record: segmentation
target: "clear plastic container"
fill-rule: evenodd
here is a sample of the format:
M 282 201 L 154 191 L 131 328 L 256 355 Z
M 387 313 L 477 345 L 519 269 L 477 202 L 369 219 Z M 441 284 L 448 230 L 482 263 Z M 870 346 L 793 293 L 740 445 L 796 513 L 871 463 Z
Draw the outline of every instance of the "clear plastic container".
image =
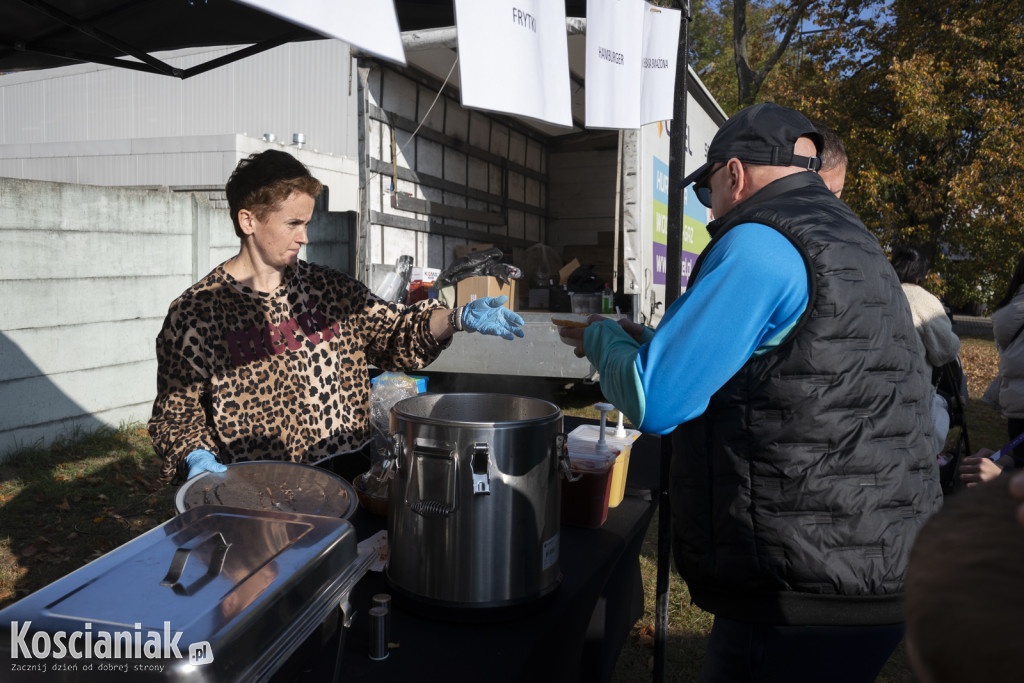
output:
M 566 525 L 593 528 L 601 527 L 607 518 L 611 488 L 613 459 L 609 456 L 603 460 L 584 458 L 574 460 L 570 454 L 570 460 L 573 471 L 580 476 L 576 481 L 561 480 L 561 522 Z
M 620 504 L 623 498 L 628 470 L 629 459 L 632 443 L 642 434 L 637 430 L 627 429 L 623 437 L 615 437 L 615 427 L 607 424 L 605 438 L 610 454 L 614 455 L 611 465 L 610 490 L 608 506 L 613 508 Z M 571 461 L 581 460 L 596 458 L 600 460 L 595 448 L 600 436 L 600 427 L 596 425 L 580 425 L 568 435 L 568 453 Z
M 601 313 L 601 292 L 590 293 L 570 292 L 571 304 L 571 309 L 572 313 L 588 314 L 597 314 Z

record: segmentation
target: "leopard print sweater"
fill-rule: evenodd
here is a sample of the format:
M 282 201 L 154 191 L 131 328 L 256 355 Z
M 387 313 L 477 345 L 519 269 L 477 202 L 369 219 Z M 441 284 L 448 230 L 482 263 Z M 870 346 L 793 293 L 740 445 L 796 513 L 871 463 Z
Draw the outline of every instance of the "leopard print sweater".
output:
M 328 268 L 300 261 L 285 271 L 282 285 L 272 293 L 257 292 L 233 279 L 221 264 L 172 303 L 156 343 L 158 367 L 157 395 L 148 426 L 156 452 L 165 459 L 162 479 L 182 482 L 186 476 L 185 456 L 199 447 L 216 453 L 222 462 L 269 459 L 308 463 L 360 449 L 370 439 L 370 364 L 388 371 L 412 371 L 430 364 L 450 342 L 437 342 L 429 331 L 430 313 L 441 305 L 430 299 L 407 307 L 380 299 L 358 280 Z

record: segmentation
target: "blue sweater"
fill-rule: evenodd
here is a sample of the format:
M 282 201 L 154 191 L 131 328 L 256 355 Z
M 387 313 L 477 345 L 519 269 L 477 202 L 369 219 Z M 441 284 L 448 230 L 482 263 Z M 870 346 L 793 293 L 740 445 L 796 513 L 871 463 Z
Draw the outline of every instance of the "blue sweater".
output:
M 808 305 L 808 271 L 796 247 L 778 231 L 757 223 L 745 223 L 729 231 L 709 252 L 698 279 L 667 310 L 656 330 L 648 329 L 638 343 L 613 320 L 591 325 L 585 330 L 584 349 L 588 358 L 599 371 L 602 394 L 644 432 L 668 433 L 678 425 L 703 413 L 711 396 L 753 356 L 780 344 Z

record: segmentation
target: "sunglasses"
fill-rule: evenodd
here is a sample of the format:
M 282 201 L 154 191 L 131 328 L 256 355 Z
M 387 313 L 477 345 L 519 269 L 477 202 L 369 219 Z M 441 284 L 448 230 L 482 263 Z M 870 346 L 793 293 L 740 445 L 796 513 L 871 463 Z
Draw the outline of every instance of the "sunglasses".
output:
M 694 190 L 699 202 L 707 208 L 712 208 L 711 199 L 711 192 L 709 184 L 712 177 L 727 165 L 723 164 L 706 174 L 694 184 Z

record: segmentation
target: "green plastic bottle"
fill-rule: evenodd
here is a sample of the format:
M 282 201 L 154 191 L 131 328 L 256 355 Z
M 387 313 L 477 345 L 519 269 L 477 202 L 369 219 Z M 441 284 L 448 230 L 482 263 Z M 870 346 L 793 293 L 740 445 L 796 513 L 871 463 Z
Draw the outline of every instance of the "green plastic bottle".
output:
M 606 282 L 602 293 L 601 304 L 601 312 L 604 314 L 614 313 L 614 295 L 610 283 Z

